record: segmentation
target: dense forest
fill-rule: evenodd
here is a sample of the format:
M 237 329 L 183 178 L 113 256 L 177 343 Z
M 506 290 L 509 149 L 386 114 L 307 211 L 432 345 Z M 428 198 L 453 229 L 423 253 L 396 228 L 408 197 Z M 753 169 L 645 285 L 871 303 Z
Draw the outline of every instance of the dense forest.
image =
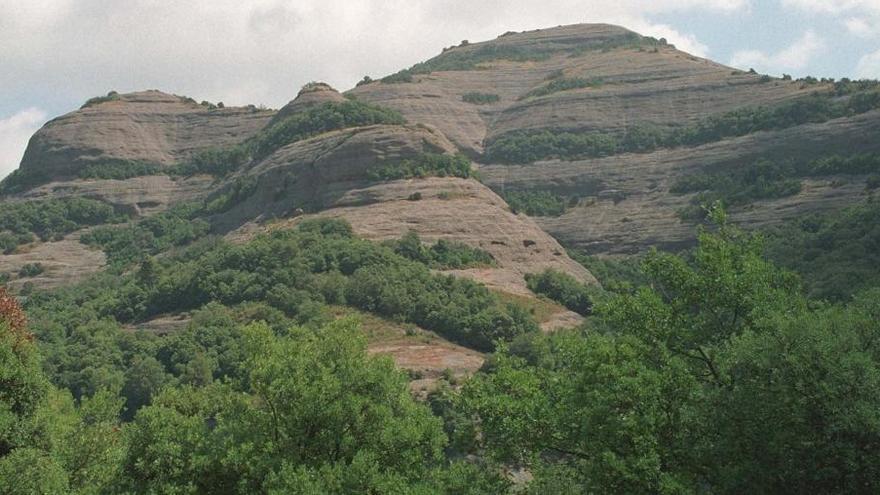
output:
M 589 317 L 581 327 L 543 335 L 527 311 L 505 302 L 476 283 L 432 272 L 430 268 L 492 265 L 491 255 L 455 243 L 424 244 L 414 233 L 384 245 L 357 239 L 343 220 L 313 220 L 236 245 L 208 237 L 159 257 L 125 248 L 110 271 L 74 287 L 33 293 L 22 306 L 6 293 L 0 294 L 0 480 L 0 493 L 547 493 L 689 493 L 800 492 L 875 493 L 880 480 L 874 454 L 880 445 L 879 293 L 864 282 L 855 295 L 836 292 L 838 280 L 819 274 L 803 278 L 766 260 L 766 254 L 809 246 L 822 253 L 810 257 L 833 271 L 834 250 L 822 240 L 825 231 L 865 227 L 877 210 L 874 202 L 852 209 L 841 219 L 815 218 L 764 237 L 730 226 L 721 208 L 714 208 L 695 248 L 680 255 L 652 252 L 638 263 L 619 264 L 578 256 L 599 275 L 606 289 L 589 288 L 560 273 L 548 272 L 528 278 L 529 288 Z M 493 352 L 481 371 L 463 383 L 447 383 L 420 401 L 409 392 L 408 377 L 387 358 L 369 354 L 357 317 L 337 317 L 332 308 L 351 307 L 395 321 L 409 322 L 476 349 Z M 186 329 L 163 336 L 123 326 L 182 309 L 194 314 Z M 149 220 L 154 225 L 109 227 L 96 241 L 112 252 L 139 228 L 162 235 L 162 220 Z M 803 261 L 778 254 L 796 271 Z

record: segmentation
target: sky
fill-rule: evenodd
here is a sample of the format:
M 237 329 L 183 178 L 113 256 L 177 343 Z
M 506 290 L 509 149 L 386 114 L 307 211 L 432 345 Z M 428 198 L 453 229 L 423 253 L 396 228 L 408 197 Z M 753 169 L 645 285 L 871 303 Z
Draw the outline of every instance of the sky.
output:
M 340 90 L 347 90 L 365 75 L 378 78 L 436 55 L 445 46 L 494 38 L 501 33 L 585 22 L 606 22 L 622 25 L 642 34 L 666 38 L 680 49 L 736 67 L 776 75 L 866 78 L 880 78 L 880 0 L 186 0 L 0 0 L 0 178 L 17 168 L 29 138 L 45 121 L 78 108 L 88 98 L 115 90 L 121 92 L 154 89 L 230 105 L 255 104 L 278 108 L 294 97 L 304 83 L 324 80 Z

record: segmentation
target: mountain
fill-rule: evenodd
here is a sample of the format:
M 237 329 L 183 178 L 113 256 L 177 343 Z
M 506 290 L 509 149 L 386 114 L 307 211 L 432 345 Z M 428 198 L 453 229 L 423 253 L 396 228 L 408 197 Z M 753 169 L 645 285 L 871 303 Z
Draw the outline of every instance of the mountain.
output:
M 675 248 L 693 242 L 693 223 L 683 222 L 677 212 L 688 206 L 694 194 L 669 194 L 676 182 L 697 173 L 734 172 L 761 159 L 804 162 L 825 155 L 877 152 L 880 121 L 875 102 L 860 108 L 829 113 L 829 107 L 851 98 L 845 82 L 781 79 L 740 71 L 680 51 L 661 40 L 648 39 L 622 28 L 606 25 L 576 25 L 503 35 L 493 41 L 456 45 L 437 57 L 382 82 L 361 85 L 350 92 L 358 98 L 397 109 L 411 121 L 434 126 L 479 162 L 482 181 L 498 192 L 540 191 L 557 195 L 577 204 L 558 217 L 537 217 L 539 225 L 565 244 L 597 254 L 634 253 L 652 246 Z M 802 191 L 782 198 L 762 198 L 745 208 L 733 211 L 733 218 L 749 226 L 766 226 L 809 211 L 835 209 L 862 198 L 866 174 L 824 176 L 805 178 Z M 564 143 L 555 145 L 561 149 L 545 153 L 533 149 L 548 146 L 547 140 L 539 139 L 542 130 L 617 141 L 616 147 L 601 141 L 592 154 L 589 143 L 576 143 L 569 148 L 584 148 L 567 154 Z M 707 135 L 689 140 L 664 140 L 664 136 L 694 134 L 702 129 Z M 780 114 L 775 122 L 763 115 L 751 115 L 751 109 Z M 518 148 L 533 148 L 518 156 Z
M 652 246 L 674 250 L 692 244 L 701 204 L 724 199 L 734 220 L 749 227 L 766 227 L 812 212 L 834 211 L 865 198 L 868 169 L 851 166 L 845 158 L 880 151 L 876 135 L 880 124 L 876 86 L 867 82 L 777 79 L 724 66 L 677 50 L 666 42 L 611 25 L 589 24 L 504 34 L 493 40 L 450 47 L 434 58 L 376 81 L 367 78 L 343 95 L 324 83 L 311 83 L 279 111 L 253 107 L 232 108 L 153 90 L 93 98 L 76 111 L 50 121 L 32 137 L 19 169 L 2 184 L 8 205 L 87 198 L 132 219 L 152 217 L 177 204 L 202 200 L 211 206 L 200 213 L 212 232 L 238 242 L 315 216 L 345 218 L 359 236 L 374 240 L 395 239 L 412 230 L 425 242 L 457 241 L 489 253 L 495 265 L 451 271 L 507 293 L 530 296 L 523 275 L 554 268 L 589 284 L 597 281 L 584 267 L 570 259 L 559 243 L 587 254 L 612 255 L 639 253 Z M 32 228 L 39 238 L 31 244 L 26 226 L 11 227 L 0 269 L 13 274 L 39 261 L 44 269 L 40 275 L 13 279 L 12 286 L 54 287 L 74 282 L 105 267 L 106 257 L 78 240 L 102 221 L 92 221 L 47 234 Z M 814 163 L 823 157 L 837 165 L 831 168 Z

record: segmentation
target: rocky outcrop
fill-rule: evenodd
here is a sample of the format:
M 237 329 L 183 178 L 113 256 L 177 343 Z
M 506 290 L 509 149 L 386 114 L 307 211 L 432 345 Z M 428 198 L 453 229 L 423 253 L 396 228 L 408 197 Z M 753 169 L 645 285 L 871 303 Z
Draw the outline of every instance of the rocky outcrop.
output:
M 506 292 L 525 293 L 524 274 L 554 269 L 568 273 L 585 282 L 596 283 L 591 274 L 579 264 L 570 259 L 558 242 L 541 230 L 533 220 L 523 215 L 514 215 L 503 200 L 486 187 L 472 179 L 432 178 L 423 180 L 407 180 L 375 184 L 349 193 L 319 215 L 345 218 L 352 224 L 357 234 L 369 239 L 381 240 L 398 238 L 407 231 L 416 231 L 425 242 L 442 239 L 459 241 L 491 253 L 499 267 L 454 271 L 457 275 L 475 279 L 489 286 Z M 421 200 L 411 200 L 417 193 Z
M 216 221 L 224 227 L 235 227 L 237 223 L 255 219 L 259 221 L 289 215 L 295 210 L 316 211 L 330 207 L 349 192 L 369 183 L 368 173 L 372 168 L 382 163 L 398 161 L 425 153 L 452 153 L 456 148 L 439 133 L 424 127 L 378 125 L 334 131 L 284 146 L 256 165 L 236 175 L 229 181 L 252 180 L 258 183 L 249 198 Z
M 275 113 L 253 107 L 235 108 L 212 108 L 198 104 L 191 100 L 157 91 L 144 91 L 120 95 L 92 104 L 50 121 L 31 138 L 20 167 L 23 172 L 39 174 L 52 179 L 73 178 L 84 167 L 92 163 L 104 161 L 132 161 L 167 166 L 184 160 L 195 152 L 207 148 L 228 146 L 243 141 L 261 129 Z
M 76 196 L 100 200 L 115 206 L 118 210 L 137 216 L 146 216 L 166 209 L 172 204 L 195 200 L 202 197 L 215 187 L 216 179 L 205 175 L 189 177 L 171 177 L 164 175 L 136 177 L 124 180 L 109 180 L 92 179 L 51 182 L 31 189 L 9 200 L 15 201 Z
M 345 97 L 343 96 L 329 85 L 325 83 L 310 83 L 300 90 L 296 98 L 280 109 L 271 120 L 270 125 L 287 117 L 302 111 L 327 103 L 340 103 L 346 101 Z
M 493 287 L 515 292 L 524 291 L 523 274 L 553 268 L 567 272 L 581 280 L 594 283 L 595 279 L 581 266 L 569 258 L 562 247 L 526 216 L 513 214 L 502 199 L 476 180 L 438 177 L 377 182 L 368 176 L 368 170 L 380 163 L 415 158 L 422 153 L 451 153 L 455 147 L 440 134 L 426 127 L 412 126 L 371 126 L 333 132 L 283 147 L 258 165 L 233 180 L 250 177 L 257 181 L 256 191 L 247 200 L 217 219 L 217 224 L 233 230 L 229 236 L 240 240 L 264 229 L 256 224 L 270 222 L 268 228 L 290 227 L 306 217 L 301 212 L 348 219 L 358 235 L 375 240 L 398 238 L 408 231 L 416 231 L 426 242 L 441 239 L 456 240 L 489 252 L 497 260 L 498 268 L 460 271 L 459 275 L 477 279 Z

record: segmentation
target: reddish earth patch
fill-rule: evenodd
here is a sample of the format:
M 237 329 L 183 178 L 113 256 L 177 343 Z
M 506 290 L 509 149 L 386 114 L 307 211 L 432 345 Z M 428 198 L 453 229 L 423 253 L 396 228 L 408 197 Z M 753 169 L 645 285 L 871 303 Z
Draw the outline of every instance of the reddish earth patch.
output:
M 440 376 L 447 368 L 455 375 L 470 374 L 478 370 L 484 362 L 484 357 L 478 352 L 446 342 L 434 342 L 426 343 L 422 342 L 401 341 L 397 342 L 386 342 L 369 346 L 368 353 L 389 355 L 400 368 L 421 373 L 426 377 L 433 377 Z
M 402 341 L 376 343 L 368 347 L 369 354 L 381 354 L 390 356 L 398 367 L 411 373 L 413 379 L 410 383 L 410 389 L 417 397 L 426 398 L 428 393 L 434 390 L 442 379 L 447 379 L 451 382 L 456 383 L 461 379 L 471 376 L 481 367 L 484 361 L 483 355 L 475 351 L 440 340 L 425 342 L 401 340 Z M 444 376 L 448 371 L 448 376 Z

